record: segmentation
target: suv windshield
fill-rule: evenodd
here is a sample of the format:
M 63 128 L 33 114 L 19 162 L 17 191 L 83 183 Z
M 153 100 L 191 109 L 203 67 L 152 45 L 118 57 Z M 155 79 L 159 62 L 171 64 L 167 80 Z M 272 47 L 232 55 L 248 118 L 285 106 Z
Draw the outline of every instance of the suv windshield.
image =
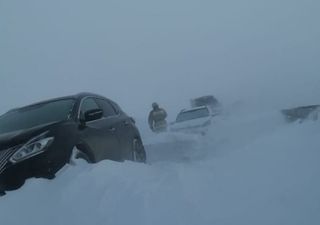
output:
M 15 110 L 10 111 L 0 117 L 0 134 L 9 132 L 31 128 L 40 125 L 55 122 L 62 121 L 68 119 L 73 108 L 75 101 L 74 99 L 65 99 L 33 105 L 22 108 Z
M 198 109 L 182 112 L 177 116 L 176 122 L 181 122 L 189 120 L 197 119 L 199 118 L 208 117 L 209 115 L 209 110 L 206 108 L 201 108 L 199 109 Z

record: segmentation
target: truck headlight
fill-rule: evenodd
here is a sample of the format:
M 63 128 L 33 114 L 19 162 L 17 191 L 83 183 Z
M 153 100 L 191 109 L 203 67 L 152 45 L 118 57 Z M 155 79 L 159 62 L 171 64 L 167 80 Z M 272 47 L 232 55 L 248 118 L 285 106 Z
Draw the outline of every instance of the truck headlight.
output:
M 37 137 L 32 139 L 24 145 L 21 147 L 11 156 L 10 161 L 13 163 L 17 163 L 37 155 L 45 151 L 49 145 L 53 142 L 54 138 L 52 137 L 45 137 L 45 133 L 41 135 L 40 135 Z

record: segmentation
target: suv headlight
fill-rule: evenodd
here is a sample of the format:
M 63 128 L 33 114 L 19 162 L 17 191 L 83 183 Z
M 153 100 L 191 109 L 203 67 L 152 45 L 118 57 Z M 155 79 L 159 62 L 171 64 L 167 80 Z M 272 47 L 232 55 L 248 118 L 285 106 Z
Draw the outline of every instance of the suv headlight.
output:
M 37 155 L 45 151 L 49 145 L 53 142 L 54 138 L 55 137 L 46 137 L 47 132 L 40 135 L 35 138 L 31 139 L 31 140 L 21 147 L 11 156 L 10 161 L 13 163 L 17 163 Z

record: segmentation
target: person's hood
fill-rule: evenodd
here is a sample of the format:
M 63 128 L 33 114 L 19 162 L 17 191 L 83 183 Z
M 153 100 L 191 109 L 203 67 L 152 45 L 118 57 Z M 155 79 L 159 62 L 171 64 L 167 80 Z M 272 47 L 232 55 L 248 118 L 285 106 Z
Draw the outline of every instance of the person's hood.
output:
M 19 130 L 0 134 L 0 151 L 19 145 L 26 143 L 26 142 L 35 137 L 47 131 L 52 127 L 58 123 L 59 122 L 52 122 L 54 123 L 49 123 L 37 126 L 27 129 L 23 130 Z

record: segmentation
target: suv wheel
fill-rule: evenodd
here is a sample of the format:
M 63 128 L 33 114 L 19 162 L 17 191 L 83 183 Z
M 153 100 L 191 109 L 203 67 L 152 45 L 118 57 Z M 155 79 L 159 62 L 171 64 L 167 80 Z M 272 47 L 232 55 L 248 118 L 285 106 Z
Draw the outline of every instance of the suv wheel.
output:
M 76 148 L 74 148 L 71 155 L 69 162 L 72 165 L 76 165 L 78 161 L 79 160 L 83 160 L 87 162 L 87 163 L 91 163 L 91 161 L 88 155 L 85 153 L 81 151 Z
M 135 138 L 133 141 L 132 146 L 132 160 L 136 162 L 141 162 L 145 163 L 146 161 L 146 153 L 143 145 L 141 140 L 139 138 Z

